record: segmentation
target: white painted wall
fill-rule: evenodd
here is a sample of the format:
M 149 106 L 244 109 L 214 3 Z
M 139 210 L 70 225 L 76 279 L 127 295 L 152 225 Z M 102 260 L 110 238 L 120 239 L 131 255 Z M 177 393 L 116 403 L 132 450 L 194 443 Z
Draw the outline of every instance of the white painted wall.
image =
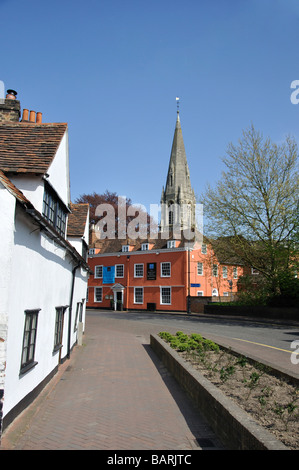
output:
M 42 213 L 43 207 L 44 182 L 41 176 L 27 175 L 22 174 L 18 174 L 10 177 L 10 179 L 18 189 L 20 189 L 24 195 L 34 206 L 40 213 Z
M 4 403 L 3 410 L 5 415 L 23 398 L 32 390 L 57 366 L 59 359 L 59 352 L 53 353 L 56 307 L 69 305 L 72 279 L 72 270 L 74 265 L 66 251 L 44 235 L 29 221 L 28 217 L 21 209 L 17 209 L 16 216 L 15 246 L 13 251 L 11 263 L 12 281 L 10 285 L 9 300 L 9 312 L 7 347 L 7 360 Z M 35 354 L 35 360 L 39 363 L 24 375 L 19 376 L 21 360 L 25 315 L 25 309 L 41 309 L 38 318 L 37 338 Z M 75 285 L 72 314 L 71 347 L 76 342 L 77 334 L 74 330 L 76 303 L 86 297 L 86 287 L 87 277 L 81 276 L 79 271 Z M 68 320 L 69 309 L 67 309 L 64 316 L 64 325 L 63 346 L 61 354 L 62 359 L 67 353 Z
M 1 241 L 0 246 L 0 258 L 1 262 L 0 267 L 0 389 L 4 389 L 7 343 L 8 320 L 9 300 L 9 285 L 11 281 L 11 263 L 13 247 L 14 225 L 14 216 L 16 200 L 14 196 L 8 192 L 0 182 L 0 211 L 1 215 L 0 232 L 0 237 Z
M 53 187 L 60 197 L 66 206 L 68 206 L 70 202 L 70 191 L 69 168 L 69 160 L 68 137 L 68 131 L 66 131 L 62 139 L 54 159 L 51 164 L 49 168 L 47 173 L 49 174 L 48 181 Z

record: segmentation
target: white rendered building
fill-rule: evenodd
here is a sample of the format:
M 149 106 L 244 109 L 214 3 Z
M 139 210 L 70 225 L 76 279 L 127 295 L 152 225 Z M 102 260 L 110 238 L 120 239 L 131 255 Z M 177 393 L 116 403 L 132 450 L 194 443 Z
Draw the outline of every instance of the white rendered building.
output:
M 0 433 L 26 407 L 58 370 L 59 364 L 69 357 L 74 344 L 81 341 L 84 330 L 87 281 L 90 270 L 86 262 L 86 252 L 88 244 L 89 205 L 71 204 L 70 195 L 68 141 L 68 129 L 66 123 L 42 124 L 40 115 L 24 111 L 20 122 L 20 104 L 14 93 L 9 93 L 0 107 L 0 293 Z

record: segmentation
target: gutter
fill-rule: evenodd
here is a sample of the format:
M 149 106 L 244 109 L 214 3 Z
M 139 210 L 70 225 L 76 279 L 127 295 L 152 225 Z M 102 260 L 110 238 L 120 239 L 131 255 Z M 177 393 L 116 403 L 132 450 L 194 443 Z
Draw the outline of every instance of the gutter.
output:
M 72 312 L 73 296 L 74 292 L 75 278 L 77 269 L 81 266 L 81 263 L 79 263 L 73 268 L 72 273 L 71 293 L 70 294 L 69 314 L 68 331 L 68 335 L 67 352 L 67 356 L 68 360 L 70 358 L 71 342 L 71 334 L 72 316 Z

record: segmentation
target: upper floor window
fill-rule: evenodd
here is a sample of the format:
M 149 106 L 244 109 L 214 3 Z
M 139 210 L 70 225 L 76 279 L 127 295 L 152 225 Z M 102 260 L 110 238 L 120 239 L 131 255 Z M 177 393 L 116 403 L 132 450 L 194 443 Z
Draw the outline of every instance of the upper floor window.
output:
M 142 243 L 141 248 L 142 252 L 143 251 L 149 250 L 149 244 L 147 243 Z
M 202 254 L 207 254 L 207 245 L 206 244 L 202 244 L 201 251 Z
M 223 278 L 227 278 L 227 272 L 228 274 L 227 267 L 228 266 L 223 266 L 222 269 Z
M 236 279 L 238 278 L 238 268 L 237 267 L 233 267 L 233 278 Z
M 123 245 L 122 248 L 122 252 L 128 252 L 129 250 L 129 245 Z
M 142 264 L 135 264 L 134 267 L 134 277 L 143 277 L 144 269 L 144 265 Z
M 94 277 L 97 278 L 102 278 L 103 276 L 103 266 L 101 265 L 97 265 L 99 266 L 95 266 L 95 272 Z
M 43 215 L 46 219 L 57 231 L 61 236 L 65 236 L 66 229 L 66 225 L 67 211 L 64 205 L 55 192 L 48 184 L 45 184 L 44 192 L 43 205 Z
M 171 275 L 171 263 L 169 262 L 162 262 L 161 265 L 161 277 L 170 277 Z
M 115 277 L 124 277 L 124 265 L 122 264 L 117 264 L 115 267 Z
M 170 240 L 168 241 L 167 242 L 167 248 L 175 248 L 176 246 L 176 241 L 174 240 Z
M 87 261 L 88 247 L 85 241 L 83 239 L 82 242 L 82 258 L 86 261 Z
M 251 270 L 251 274 L 256 275 L 260 274 L 258 273 L 260 272 L 256 269 L 252 267 Z
M 202 262 L 198 262 L 197 265 L 197 274 L 199 275 L 203 275 L 203 264 Z
M 216 277 L 218 276 L 218 265 L 214 264 L 213 265 L 213 276 Z

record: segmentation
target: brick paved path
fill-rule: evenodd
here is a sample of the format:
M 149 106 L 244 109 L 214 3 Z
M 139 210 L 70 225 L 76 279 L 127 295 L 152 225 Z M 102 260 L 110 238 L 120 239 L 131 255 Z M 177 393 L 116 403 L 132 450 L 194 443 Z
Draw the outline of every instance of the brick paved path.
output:
M 222 448 L 214 434 L 161 363 L 150 349 L 148 337 L 141 331 L 142 327 L 125 321 L 112 319 L 99 315 L 87 315 L 86 328 L 82 346 L 74 349 L 70 359 L 63 364 L 54 378 L 30 407 L 21 414 L 3 434 L 1 450 L 70 450 L 74 449 L 85 450 L 198 450 L 207 446 L 217 449 Z M 206 443 L 199 446 L 197 442 Z

